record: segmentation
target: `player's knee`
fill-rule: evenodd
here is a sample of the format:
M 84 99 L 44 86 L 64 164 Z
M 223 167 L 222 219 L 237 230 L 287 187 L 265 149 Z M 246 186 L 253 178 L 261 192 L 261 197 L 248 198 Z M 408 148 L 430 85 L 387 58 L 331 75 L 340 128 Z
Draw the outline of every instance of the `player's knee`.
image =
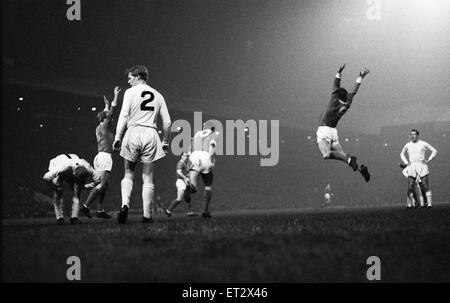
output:
M 197 189 L 195 185 L 191 184 L 189 184 L 186 189 L 187 192 L 192 193 L 196 193 L 197 191 Z
M 211 192 L 212 190 L 212 186 L 205 186 L 204 190 L 206 191 L 204 192 Z
M 329 152 L 324 152 L 323 154 L 322 152 L 323 159 L 330 159 L 331 155 L 331 153 Z

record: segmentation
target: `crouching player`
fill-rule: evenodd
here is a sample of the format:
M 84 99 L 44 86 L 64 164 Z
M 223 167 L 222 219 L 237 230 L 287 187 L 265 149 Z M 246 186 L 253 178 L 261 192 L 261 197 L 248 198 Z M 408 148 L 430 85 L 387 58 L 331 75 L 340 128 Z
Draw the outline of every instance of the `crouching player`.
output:
M 48 172 L 44 174 L 43 179 L 53 192 L 53 200 L 57 224 L 60 225 L 64 223 L 63 204 L 63 186 L 65 181 L 73 192 L 72 205 L 72 210 L 70 220 L 71 224 L 82 224 L 78 218 L 81 196 L 81 191 L 84 189 L 91 188 L 95 186 L 100 182 L 100 178 L 98 174 L 86 160 L 80 158 L 74 154 L 62 154 L 50 160 Z
M 210 129 L 206 129 L 197 132 L 192 140 L 191 147 L 191 153 L 189 157 L 190 164 L 189 177 L 189 184 L 186 191 L 186 194 L 190 200 L 190 194 L 197 192 L 197 183 L 200 174 L 204 184 L 204 207 L 202 215 L 203 218 L 211 218 L 211 213 L 209 207 L 212 195 L 213 171 L 215 164 L 215 149 L 216 145 L 215 136 L 216 135 L 214 126 Z
M 190 195 L 185 195 L 187 187 L 190 183 L 189 178 L 189 170 L 188 168 L 190 164 L 189 161 L 189 155 L 187 152 L 183 152 L 180 159 L 177 164 L 176 169 L 177 181 L 176 179 L 177 197 L 170 204 L 168 208 L 165 210 L 165 214 L 170 218 L 173 210 L 182 202 L 183 198 L 187 204 L 187 210 L 188 208 L 187 216 L 194 216 L 197 214 L 191 210 L 191 199 Z

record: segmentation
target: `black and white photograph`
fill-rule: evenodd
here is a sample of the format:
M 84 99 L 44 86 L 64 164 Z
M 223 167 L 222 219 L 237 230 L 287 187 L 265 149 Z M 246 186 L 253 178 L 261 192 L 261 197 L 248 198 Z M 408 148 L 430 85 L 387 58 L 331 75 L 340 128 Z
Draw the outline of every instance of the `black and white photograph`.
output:
M 145 284 L 179 302 L 276 301 L 284 284 L 292 291 L 297 285 L 322 284 L 449 283 L 450 271 L 450 0 L 29 0 L 3 0 L 2 5 L 1 222 L 1 281 L 8 284 L 27 283 L 104 283 Z

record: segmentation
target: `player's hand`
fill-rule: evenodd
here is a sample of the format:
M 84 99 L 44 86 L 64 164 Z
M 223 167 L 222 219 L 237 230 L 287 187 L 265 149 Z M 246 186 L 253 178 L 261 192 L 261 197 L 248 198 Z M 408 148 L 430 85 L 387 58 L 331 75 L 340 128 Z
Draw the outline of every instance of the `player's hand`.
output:
M 361 74 L 359 74 L 361 78 L 363 78 L 370 72 L 366 67 L 364 70 L 359 73 Z
M 169 150 L 169 146 L 168 143 L 162 143 L 162 148 L 165 153 L 168 154 Z
M 428 159 L 424 160 L 425 165 L 426 164 L 429 164 L 431 161 Z
M 89 183 L 84 185 L 84 189 L 90 189 L 95 187 L 95 183 L 93 182 Z
M 344 69 L 346 64 L 342 64 L 344 65 L 340 66 L 340 69 L 339 67 L 338 73 L 342 73 L 342 72 Z
M 115 140 L 113 144 L 113 150 L 115 151 L 119 151 L 121 147 L 121 141 L 119 140 Z
M 405 168 L 407 167 L 407 164 L 401 163 L 399 163 L 400 168 L 404 169 Z
M 107 96 L 103 96 L 104 98 L 104 102 L 106 107 L 109 107 L 110 101 L 105 97 Z
M 121 90 L 119 86 L 116 86 L 114 89 L 114 95 L 116 95 L 117 96 Z

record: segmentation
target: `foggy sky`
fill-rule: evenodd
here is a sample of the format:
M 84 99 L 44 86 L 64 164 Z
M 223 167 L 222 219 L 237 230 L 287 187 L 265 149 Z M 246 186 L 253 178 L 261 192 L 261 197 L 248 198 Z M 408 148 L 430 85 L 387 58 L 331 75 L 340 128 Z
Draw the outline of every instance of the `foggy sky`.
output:
M 234 119 L 279 119 L 281 125 L 306 129 L 315 129 L 321 112 L 328 103 L 333 79 L 339 66 L 346 63 L 341 86 L 351 89 L 360 69 L 367 67 L 372 71 L 364 80 L 351 108 L 338 127 L 369 133 L 378 132 L 381 125 L 406 124 L 413 122 L 450 121 L 450 0 L 381 0 L 380 20 L 370 21 L 365 17 L 371 1 L 355 0 L 284 1 L 280 0 L 236 0 L 106 1 L 81 0 L 81 21 L 68 21 L 65 14 L 69 6 L 62 0 L 36 1 L 3 1 L 3 76 L 5 81 L 70 91 L 96 96 L 111 93 L 114 86 L 127 87 L 124 69 L 135 64 L 146 64 L 150 71 L 149 84 L 162 92 L 169 107 L 187 111 L 201 110 L 208 113 Z

